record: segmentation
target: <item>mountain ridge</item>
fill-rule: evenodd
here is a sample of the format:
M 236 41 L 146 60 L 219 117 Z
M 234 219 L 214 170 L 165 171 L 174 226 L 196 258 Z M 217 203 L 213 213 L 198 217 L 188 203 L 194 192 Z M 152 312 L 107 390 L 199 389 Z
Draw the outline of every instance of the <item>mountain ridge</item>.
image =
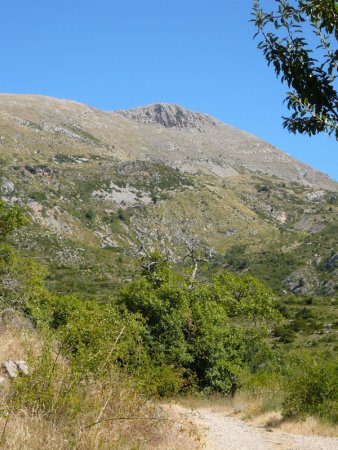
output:
M 268 143 L 248 133 L 225 124 L 209 115 L 193 112 L 177 105 L 160 103 L 123 111 L 104 111 L 73 101 L 56 99 L 49 97 L 30 95 L 0 94 L 0 117 L 2 129 L 15 126 L 12 132 L 20 135 L 22 146 L 34 151 L 25 141 L 22 129 L 33 129 L 35 134 L 41 133 L 40 146 L 43 141 L 64 135 L 72 142 L 64 142 L 68 149 L 79 147 L 79 143 L 90 152 L 94 150 L 104 152 L 111 157 L 123 160 L 137 159 L 161 161 L 184 172 L 196 173 L 200 172 L 220 176 L 234 176 L 246 172 L 252 173 L 256 172 L 323 189 L 338 190 L 338 184 L 327 175 L 295 159 Z M 3 135 L 0 144 L 4 144 L 5 139 Z M 31 136 L 27 136 L 27 141 L 31 140 Z M 45 145 L 44 151 L 48 150 Z

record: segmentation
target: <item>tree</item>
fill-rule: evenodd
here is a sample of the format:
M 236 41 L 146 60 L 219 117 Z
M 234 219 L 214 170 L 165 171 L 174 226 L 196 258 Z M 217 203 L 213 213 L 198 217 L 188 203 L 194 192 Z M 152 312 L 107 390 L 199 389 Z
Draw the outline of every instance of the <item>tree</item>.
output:
M 117 298 L 117 303 L 135 317 L 140 319 L 146 330 L 143 337 L 143 344 L 154 367 L 170 367 L 177 378 L 177 387 L 180 383 L 182 387 L 189 385 L 208 391 L 218 391 L 228 394 L 234 394 L 240 383 L 240 371 L 245 367 L 253 370 L 262 363 L 262 356 L 266 349 L 265 339 L 269 332 L 269 327 L 279 319 L 279 313 L 274 309 L 272 292 L 256 279 L 249 276 L 241 277 L 225 272 L 216 276 L 210 281 L 203 281 L 194 284 L 193 289 L 190 280 L 172 270 L 169 261 L 153 266 L 153 272 L 150 277 L 147 270 L 141 276 L 122 288 Z
M 186 252 L 182 261 L 184 264 L 186 260 L 190 260 L 192 264 L 192 273 L 191 273 L 189 289 L 192 290 L 194 285 L 198 269 L 200 264 L 208 264 L 214 255 L 216 251 L 209 247 L 196 236 L 186 236 L 183 232 L 178 232 L 175 237 L 178 242 L 184 244 L 186 248 Z
M 43 297 L 42 293 L 44 293 L 43 281 L 46 274 L 44 269 L 30 258 L 22 258 L 16 252 L 5 240 L 17 229 L 29 223 L 22 209 L 17 205 L 9 205 L 4 201 L 0 199 L 0 314 L 15 309 L 28 313 L 28 311 L 36 299 Z
M 7 238 L 14 230 L 28 223 L 27 219 L 23 211 L 20 207 L 16 205 L 12 206 L 7 205 L 3 200 L 0 200 L 0 240 Z
M 262 37 L 257 47 L 262 51 L 269 65 L 273 65 L 276 74 L 291 90 L 287 92 L 285 101 L 289 110 L 293 111 L 289 117 L 284 117 L 283 126 L 293 133 L 299 133 L 312 135 L 322 132 L 334 135 L 338 141 L 338 96 L 337 92 L 338 58 L 337 42 L 338 36 L 338 2 L 334 0 L 275 0 L 275 9 L 270 13 L 263 11 L 260 0 L 254 0 L 253 11 L 253 21 L 257 29 L 255 36 Z

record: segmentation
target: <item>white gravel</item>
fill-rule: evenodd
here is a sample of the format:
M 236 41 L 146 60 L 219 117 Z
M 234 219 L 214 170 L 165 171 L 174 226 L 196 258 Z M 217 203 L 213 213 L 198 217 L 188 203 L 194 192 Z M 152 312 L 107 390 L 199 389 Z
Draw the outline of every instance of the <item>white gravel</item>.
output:
M 338 450 L 338 439 L 318 436 L 307 436 L 295 435 L 268 430 L 249 425 L 242 421 L 220 412 L 207 409 L 194 410 L 178 406 L 180 413 L 197 425 L 199 429 L 204 430 L 205 442 L 201 448 L 208 450 L 273 450 L 277 449 L 284 450 Z

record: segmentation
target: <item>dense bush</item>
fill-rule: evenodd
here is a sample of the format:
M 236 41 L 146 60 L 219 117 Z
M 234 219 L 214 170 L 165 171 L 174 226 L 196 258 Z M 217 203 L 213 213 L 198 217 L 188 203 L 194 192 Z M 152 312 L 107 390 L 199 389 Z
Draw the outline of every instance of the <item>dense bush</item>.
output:
M 29 258 L 21 258 L 10 245 L 6 242 L 6 238 L 16 229 L 26 224 L 27 220 L 21 208 L 15 205 L 11 207 L 0 199 L 0 307 L 6 309 L 19 309 L 23 312 L 28 313 L 29 305 L 34 303 L 34 301 L 40 297 L 45 290 L 43 284 L 46 274 L 45 270 Z
M 37 303 L 46 293 L 43 283 L 46 273 L 44 269 L 33 260 L 29 258 L 22 258 L 18 256 L 11 246 L 0 242 L 0 298 L 3 305 L 7 308 L 12 308 L 19 309 L 25 313 L 30 314 L 29 310 L 37 300 Z
M 194 290 L 189 289 L 189 283 L 170 268 L 167 263 L 162 263 L 125 286 L 115 297 L 104 303 L 86 300 L 73 296 L 57 296 L 49 294 L 40 287 L 40 296 L 26 299 L 26 309 L 39 326 L 52 332 L 60 347 L 62 354 L 66 356 L 73 369 L 85 379 L 91 376 L 103 376 L 114 366 L 128 373 L 151 394 L 170 395 L 186 389 L 199 389 L 233 394 L 240 384 L 239 373 L 244 367 L 251 371 L 262 370 L 269 351 L 265 339 L 268 329 L 266 325 L 278 320 L 278 313 L 273 309 L 271 292 L 253 277 L 240 277 L 227 273 L 215 277 L 211 282 L 198 285 Z
M 16 229 L 26 224 L 27 223 L 27 219 L 23 212 L 21 208 L 16 205 L 12 206 L 8 206 L 3 200 L 0 200 L 0 239 L 4 239 Z
M 130 313 L 141 315 L 145 322 L 148 334 L 144 344 L 151 359 L 157 365 L 172 365 L 182 379 L 182 388 L 187 385 L 200 389 L 213 390 L 233 394 L 239 386 L 238 375 L 241 367 L 247 366 L 251 368 L 258 364 L 258 355 L 264 345 L 263 339 L 267 330 L 263 324 L 276 321 L 280 315 L 273 308 L 271 292 L 253 277 L 239 277 L 229 273 L 224 273 L 214 278 L 211 282 L 198 285 L 193 290 L 189 288 L 189 283 L 170 269 L 167 264 L 159 264 L 154 271 L 147 273 L 124 288 L 118 298 L 119 305 L 127 308 Z
M 294 418 L 305 417 L 309 415 L 319 416 L 324 419 L 334 422 L 338 422 L 338 362 L 327 356 L 328 355 L 316 356 L 303 353 L 295 357 L 290 367 L 293 372 L 288 374 L 285 390 L 286 391 L 283 406 L 283 412 L 286 418 Z

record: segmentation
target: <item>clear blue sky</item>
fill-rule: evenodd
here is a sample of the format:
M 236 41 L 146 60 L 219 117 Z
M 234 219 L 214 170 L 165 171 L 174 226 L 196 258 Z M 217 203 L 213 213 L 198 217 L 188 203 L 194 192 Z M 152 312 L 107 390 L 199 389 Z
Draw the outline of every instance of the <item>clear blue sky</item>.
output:
M 292 135 L 282 128 L 281 116 L 285 111 L 282 102 L 285 89 L 276 78 L 272 70 L 268 69 L 252 38 L 254 30 L 250 22 L 251 0 L 172 0 L 168 1 L 148 0 L 12 0 L 1 3 L 0 46 L 1 63 L 0 80 L 0 91 L 14 93 L 35 93 L 76 100 L 107 110 L 124 109 L 156 102 L 174 102 L 196 111 L 206 112 L 230 124 L 259 136 L 295 157 L 304 161 L 338 179 L 338 146 L 335 140 L 324 135 L 310 138 Z M 272 5 L 272 0 L 264 3 Z

